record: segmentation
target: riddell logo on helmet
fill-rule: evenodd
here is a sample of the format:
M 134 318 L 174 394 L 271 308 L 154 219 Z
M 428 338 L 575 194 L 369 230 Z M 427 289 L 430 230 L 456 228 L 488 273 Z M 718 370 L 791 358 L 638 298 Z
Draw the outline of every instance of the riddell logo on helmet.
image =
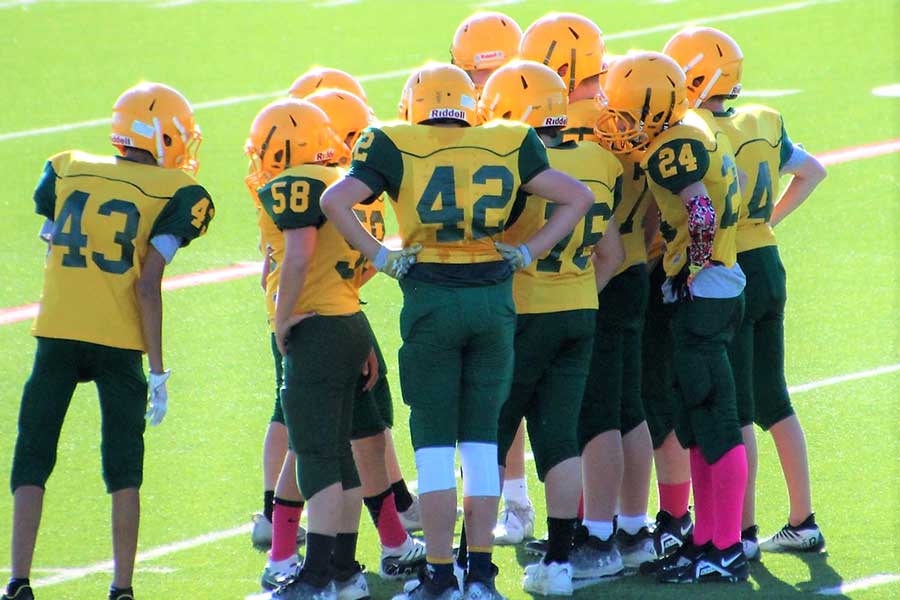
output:
M 443 109 L 431 109 L 429 119 L 437 119 L 448 118 L 462 120 L 467 120 L 465 111 L 449 108 Z
M 474 61 L 476 65 L 486 62 L 501 61 L 503 60 L 505 56 L 503 51 L 499 50 L 495 50 L 493 51 L 485 52 L 474 55 Z
M 132 138 L 119 134 L 111 134 L 111 140 L 113 145 L 119 145 L 132 147 L 134 146 Z
M 545 117 L 542 126 L 545 127 L 565 127 L 567 124 L 567 116 L 560 116 L 554 117 Z
M 335 155 L 335 151 L 333 149 L 329 149 L 323 152 L 317 152 L 315 156 L 315 162 L 320 162 L 332 159 Z

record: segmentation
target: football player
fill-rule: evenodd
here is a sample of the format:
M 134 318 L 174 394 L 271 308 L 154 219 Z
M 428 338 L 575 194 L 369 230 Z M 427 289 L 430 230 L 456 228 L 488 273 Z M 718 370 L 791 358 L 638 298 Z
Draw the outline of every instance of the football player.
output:
M 751 559 L 759 557 L 759 548 L 766 551 L 821 551 L 826 543 L 812 512 L 811 489 L 805 435 L 789 398 L 784 372 L 784 310 L 786 299 L 785 273 L 772 228 L 808 198 L 827 173 L 819 161 L 789 139 L 780 113 L 768 107 L 752 105 L 726 109 L 726 101 L 736 99 L 740 93 L 743 59 L 740 47 L 730 36 L 713 28 L 699 27 L 683 30 L 671 38 L 663 50 L 685 69 L 689 101 L 706 119 L 726 132 L 734 148 L 738 167 L 748 175 L 748 184 L 742 189 L 747 209 L 742 211 L 737 225 L 737 260 L 747 277 L 745 316 L 730 349 L 738 400 L 738 414 L 748 455 L 748 485 L 744 503 L 743 532 L 745 551 Z M 788 489 L 790 506 L 788 523 L 779 532 L 758 545 L 754 495 L 757 461 L 754 422 L 773 436 Z M 780 176 L 787 174 L 794 176 L 784 193 L 780 195 Z
M 522 34 L 521 28 L 510 16 L 497 12 L 478 12 L 463 21 L 457 29 L 451 47 L 451 62 L 465 70 L 474 83 L 479 97 L 488 77 L 497 69 L 516 57 Z M 521 423 L 508 452 L 502 485 L 503 508 L 494 530 L 494 543 L 498 545 L 517 544 L 534 534 L 534 508 L 528 494 L 525 466 L 525 452 L 524 427 Z
M 518 48 L 522 35 L 522 30 L 515 20 L 503 13 L 492 12 L 477 12 L 464 20 L 457 28 L 451 46 L 451 63 L 465 70 L 473 82 L 479 95 L 491 73 L 517 56 Z
M 593 195 L 582 183 L 548 167 L 545 149 L 533 129 L 523 124 L 503 122 L 476 128 L 475 86 L 461 68 L 436 63 L 419 70 L 410 88 L 408 108 L 411 121 L 368 129 L 356 144 L 349 174 L 325 193 L 324 209 L 352 246 L 367 256 L 377 268 L 396 276 L 403 275 L 394 266 L 408 250 L 390 251 L 361 227 L 351 207 L 387 191 L 397 216 L 403 242 L 421 251 L 401 285 L 404 295 L 401 323 L 400 377 L 405 399 L 411 406 L 410 427 L 418 471 L 421 509 L 428 556 L 419 584 L 403 593 L 402 598 L 459 598 L 458 584 L 453 569 L 452 542 L 456 503 L 455 446 L 459 446 L 463 473 L 463 489 L 469 550 L 465 598 L 501 599 L 494 585 L 496 570 L 491 561 L 492 532 L 500 490 L 497 462 L 497 421 L 501 404 L 507 397 L 512 377 L 515 312 L 512 295 L 512 270 L 530 265 L 532 256 L 542 256 L 573 229 L 593 203 Z M 530 239 L 517 247 L 494 245 L 510 215 L 515 194 L 522 190 L 560 203 L 547 224 Z
M 594 143 L 564 142 L 559 134 L 566 124 L 567 87 L 555 71 L 537 62 L 516 60 L 499 69 L 488 79 L 479 103 L 483 123 L 499 117 L 533 125 L 547 149 L 550 166 L 573 176 L 590 188 L 596 200 L 582 222 L 548 252 L 514 275 L 513 290 L 517 314 L 514 373 L 510 395 L 499 413 L 498 458 L 502 468 L 519 424 L 526 419 L 540 480 L 546 485 L 548 547 L 542 561 L 525 569 L 524 591 L 545 595 L 573 594 L 572 575 L 593 576 L 592 565 L 577 561 L 585 554 L 569 558 L 581 492 L 581 467 L 578 428 L 580 408 L 592 353 L 597 303 L 597 289 L 604 287 L 625 257 L 613 211 L 621 181 L 622 168 L 615 156 Z M 547 220 L 556 206 L 539 198 L 529 198 L 514 211 L 503 242 L 515 245 L 529 239 Z
M 349 74 L 339 69 L 327 67 L 313 67 L 298 77 L 290 87 L 287 94 L 291 97 L 302 99 L 322 89 L 340 89 L 351 93 L 368 104 L 368 99 L 362 86 L 356 79 Z
M 645 178 L 637 156 L 625 154 L 619 156 L 623 169 L 620 197 L 615 206 L 615 215 L 626 253 L 625 259 L 606 288 L 600 292 L 592 364 L 582 405 L 579 434 L 582 449 L 584 494 L 584 526 L 577 538 L 579 562 L 592 563 L 595 567 L 583 570 L 597 576 L 611 575 L 654 558 L 646 518 L 652 452 L 640 396 L 640 335 L 647 283 L 643 223 L 648 204 Z M 558 72 L 570 86 L 568 124 L 562 133 L 566 140 L 597 142 L 594 125 L 598 117 L 598 108 L 594 102 L 609 62 L 600 28 L 587 18 L 571 13 L 551 13 L 532 24 L 525 32 L 520 49 L 522 57 L 543 62 Z M 619 509 L 617 544 L 612 543 L 617 505 Z
M 33 600 L 29 579 L 46 484 L 55 464 L 59 435 L 74 391 L 79 382 L 92 381 L 97 385 L 102 416 L 101 443 L 103 479 L 112 498 L 113 578 L 109 593 L 110 600 L 134 600 L 132 584 L 140 511 L 139 493 L 143 471 L 145 417 L 153 427 L 161 423 L 168 409 L 167 381 L 171 375 L 163 363 L 161 282 L 164 270 L 178 250 L 206 232 L 215 210 L 208 192 L 192 178 L 198 167 L 196 152 L 202 136 L 188 101 L 176 90 L 164 84 L 145 82 L 124 91 L 113 107 L 111 142 L 120 155 L 108 158 L 77 151 L 65 151 L 48 159 L 34 194 L 36 212 L 44 217 L 48 250 L 41 304 L 32 332 L 38 339 L 33 369 L 23 391 L 11 477 L 14 500 L 11 578 L 2 599 Z M 149 410 L 148 381 L 143 365 L 142 353 L 147 353 L 149 365 Z
M 747 477 L 747 459 L 738 423 L 734 381 L 726 349 L 742 316 L 745 277 L 736 261 L 735 230 L 741 202 L 739 179 L 728 137 L 688 110 L 684 73 L 670 57 L 656 52 L 635 52 L 619 59 L 607 75 L 605 93 L 597 97 L 602 110 L 595 131 L 603 144 L 618 153 L 644 152 L 641 164 L 662 217 L 661 229 L 666 241 L 664 263 L 667 279 L 662 288 L 666 301 L 676 305 L 672 323 L 675 343 L 673 361 L 681 404 L 675 430 L 683 447 L 689 448 L 696 517 L 692 543 L 686 543 L 658 566 L 658 577 L 661 582 L 742 581 L 749 576 L 749 566 L 741 546 L 741 512 Z
M 306 558 L 296 578 L 273 594 L 277 598 L 335 598 L 345 589 L 361 592 L 353 598 L 368 596 L 365 579 L 355 558 L 362 493 L 350 446 L 350 425 L 360 370 L 378 371 L 369 358 L 373 348 L 366 319 L 360 311 L 355 269 L 360 268 L 359 253 L 348 246 L 321 212 L 320 199 L 323 190 L 340 176 L 336 168 L 325 165 L 333 161 L 342 144 L 323 111 L 311 103 L 294 99 L 277 100 L 262 110 L 253 123 L 247 146 L 259 184 L 257 194 L 264 209 L 283 233 L 285 245 L 275 303 L 275 342 L 283 358 L 283 384 L 281 400 L 291 445 L 296 454 L 296 475 L 301 494 L 307 499 L 309 527 Z

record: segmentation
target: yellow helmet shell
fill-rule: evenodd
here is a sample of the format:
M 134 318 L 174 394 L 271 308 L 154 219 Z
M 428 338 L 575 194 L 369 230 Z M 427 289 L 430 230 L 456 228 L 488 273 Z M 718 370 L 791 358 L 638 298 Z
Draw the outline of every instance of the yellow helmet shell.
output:
M 321 89 L 333 88 L 350 92 L 368 103 L 365 92 L 361 84 L 349 74 L 341 70 L 327 67 L 313 67 L 296 79 L 288 91 L 289 96 L 301 99 Z
M 617 154 L 625 154 L 646 149 L 652 140 L 667 128 L 683 119 L 688 108 L 684 75 L 680 67 L 669 57 L 662 53 L 642 51 L 631 53 L 616 60 L 606 75 L 605 84 L 596 98 L 600 114 L 594 130 L 601 144 Z
M 193 172 L 197 172 L 199 165 L 196 156 L 202 138 L 201 131 L 194 119 L 193 110 L 189 102 L 180 92 L 165 84 L 152 82 L 142 82 L 124 91 L 115 102 L 112 115 L 111 142 L 123 155 L 126 147 L 137 148 L 149 152 L 156 160 L 158 165 L 167 168 L 178 168 Z
M 688 100 L 694 108 L 698 107 L 708 98 L 722 96 L 731 99 L 735 98 L 740 94 L 743 60 L 743 55 L 739 46 L 730 36 L 719 30 L 708 27 L 691 27 L 678 32 L 665 45 L 663 52 L 674 60 L 685 72 Z
M 534 61 L 514 60 L 495 71 L 488 79 L 479 102 L 479 116 L 483 122 L 498 118 L 520 121 L 535 127 L 565 127 L 567 123 L 568 90 L 566 85 L 557 73 L 548 67 Z
M 519 58 L 539 62 L 546 65 L 558 73 L 566 66 L 566 71 L 562 76 L 567 83 L 570 93 L 584 80 L 599 74 L 604 70 L 603 59 L 606 49 L 600 28 L 590 19 L 574 13 L 550 13 L 532 23 L 524 33 L 519 48 Z
M 459 67 L 444 63 L 430 63 L 418 70 L 414 75 L 407 94 L 407 102 L 409 122 L 417 124 L 434 119 L 452 119 L 473 126 L 477 124 L 476 105 L 476 93 L 474 85 L 466 73 Z
M 521 27 L 510 17 L 500 12 L 478 12 L 464 20 L 456 30 L 451 48 L 452 63 L 467 71 L 486 69 L 496 69 L 517 56 L 519 44 L 522 36 Z
M 371 110 L 364 101 L 351 93 L 343 90 L 333 89 L 324 89 L 306 97 L 305 100 L 317 106 L 325 112 L 329 119 L 332 129 L 343 143 L 338 152 L 337 163 L 343 166 L 350 164 L 351 150 L 360 134 L 371 122 Z

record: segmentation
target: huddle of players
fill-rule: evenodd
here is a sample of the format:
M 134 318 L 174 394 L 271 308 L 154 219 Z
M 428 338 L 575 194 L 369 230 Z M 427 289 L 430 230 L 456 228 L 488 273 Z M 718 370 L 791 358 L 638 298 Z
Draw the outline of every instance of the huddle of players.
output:
M 463 23 L 456 35 L 499 28 L 463 67 L 431 63 L 411 74 L 400 101 L 400 122 L 367 128 L 371 115 L 357 82 L 316 92 L 335 72 L 315 72 L 286 99 L 269 104 L 254 120 L 246 149 L 252 164 L 246 181 L 257 206 L 266 265 L 263 279 L 271 325 L 281 412 L 291 449 L 273 493 L 272 552 L 262 583 L 279 586 L 271 597 L 361 599 L 370 595 L 355 555 L 360 506 L 364 497 L 383 544 L 381 575 L 399 578 L 426 562 L 400 598 L 498 598 L 491 552 L 500 491 L 500 471 L 524 417 L 547 498 L 548 539 L 532 545 L 544 558 L 525 570 L 524 588 L 537 594 L 571 594 L 574 586 L 639 567 L 666 582 L 747 579 L 748 559 L 759 558 L 748 477 L 756 470 L 752 422 L 773 430 L 791 496 L 790 523 L 761 546 L 768 550 L 819 550 L 825 544 L 812 515 L 803 435 L 789 402 L 783 375 L 784 274 L 771 228 L 801 203 L 825 175 L 819 163 L 788 139 L 778 113 L 760 106 L 725 110 L 723 103 L 739 94 L 742 57 L 733 39 L 711 28 L 687 29 L 670 39 L 663 54 L 643 51 L 609 58 L 598 26 L 576 14 L 549 14 L 524 32 L 504 14 L 482 12 Z M 161 421 L 167 400 L 152 282 L 124 292 L 137 307 L 123 319 L 124 340 L 98 339 L 58 328 L 76 318 L 57 318 L 61 268 L 85 268 L 81 217 L 90 194 L 76 191 L 57 207 L 57 193 L 76 177 L 97 178 L 145 159 L 168 169 L 197 169 L 193 151 L 200 134 L 185 98 L 161 84 L 142 84 L 126 92 L 116 105 L 113 141 L 125 158 L 116 162 L 68 152 L 52 159 L 35 195 L 38 212 L 48 218 L 50 250 L 34 372 L 24 395 L 12 482 L 16 500 L 13 577 L 4 598 L 31 599 L 27 577 L 38 523 L 18 524 L 52 469 L 56 437 L 24 435 L 46 395 L 33 388 L 46 383 L 72 390 L 77 379 L 96 378 L 103 401 L 106 372 L 90 373 L 89 353 L 51 340 L 77 340 L 150 354 L 150 424 Z M 152 228 L 121 199 L 102 202 L 85 226 L 122 213 L 126 229 L 115 236 L 121 259 L 94 250 L 90 260 L 104 274 L 134 273 L 132 256 L 157 279 L 177 247 L 204 233 L 214 210 L 204 190 L 179 179 L 156 191 L 152 172 L 138 189 L 154 207 Z M 426 548 L 407 535 L 395 499 L 405 494 L 388 433 L 392 418 L 381 353 L 359 305 L 359 288 L 378 270 L 402 281 L 400 372 L 419 477 L 419 510 Z M 112 496 L 139 488 L 141 459 L 124 464 L 144 431 L 129 425 L 130 439 L 103 436 L 127 451 L 104 454 L 104 471 Z M 131 598 L 135 531 L 114 519 L 117 553 L 112 598 Z M 452 546 L 456 509 L 455 448 L 463 467 L 464 537 L 455 559 Z M 649 528 L 646 517 L 651 451 L 655 452 L 662 510 Z M 402 248 L 383 246 L 385 192 L 398 218 Z M 297 520 L 305 497 L 309 523 L 305 562 L 296 565 Z M 73 382 L 50 378 L 38 368 L 59 361 L 73 363 Z M 511 32 L 522 37 L 516 49 L 491 48 Z M 776 171 L 796 175 L 781 199 Z M 132 379 L 133 357 L 125 351 L 120 371 Z M 693 524 L 686 505 L 692 485 L 695 511 Z
M 500 481 L 491 461 L 503 467 L 523 417 L 526 421 L 539 477 L 546 487 L 548 539 L 530 544 L 544 559 L 525 569 L 524 589 L 537 594 L 572 594 L 573 587 L 629 569 L 655 572 L 660 582 L 745 581 L 751 559 L 760 557 L 748 478 L 756 469 L 753 421 L 768 429 L 788 424 L 778 451 L 796 463 L 785 470 L 792 501 L 791 522 L 762 546 L 768 550 L 818 550 L 825 544 L 812 515 L 803 435 L 790 404 L 783 375 L 783 272 L 770 226 L 802 202 L 824 176 L 821 165 L 788 139 L 778 113 L 760 106 L 726 111 L 722 103 L 739 95 L 742 56 L 733 39 L 711 28 L 688 29 L 674 36 L 663 53 L 633 52 L 621 57 L 606 57 L 601 31 L 592 21 L 574 14 L 547 14 L 524 32 L 506 15 L 480 12 L 459 26 L 453 60 L 466 69 L 431 62 L 410 75 L 400 101 L 401 122 L 372 127 L 358 135 L 347 174 L 304 163 L 345 164 L 323 135 L 312 135 L 303 101 L 278 101 L 259 114 L 251 135 L 253 161 L 316 152 L 316 160 L 287 160 L 253 182 L 266 215 L 284 232 L 286 247 L 274 312 L 274 335 L 284 355 L 285 377 L 281 399 L 297 460 L 298 481 L 310 508 L 307 559 L 272 595 L 278 598 L 362 598 L 367 594 L 346 533 L 353 491 L 359 487 L 349 451 L 358 367 L 373 339 L 354 301 L 368 264 L 400 280 L 404 298 L 401 322 L 400 374 L 416 458 L 426 567 L 398 598 L 497 598 L 491 552 Z M 401 250 L 389 250 L 367 213 L 387 193 L 400 227 Z M 456 485 L 453 468 L 456 446 L 462 463 L 465 522 L 461 547 L 453 558 Z M 648 527 L 646 513 L 654 450 L 662 502 L 656 522 Z M 772 171 L 796 175 L 781 203 Z M 469 56 L 456 52 L 475 36 L 486 43 Z M 292 116 L 276 125 L 263 119 L 275 107 Z M 324 417 L 318 394 L 342 401 Z M 312 506 L 327 495 L 333 515 L 320 516 Z M 418 555 L 396 572 L 400 576 L 422 559 Z M 695 522 L 687 510 L 693 486 Z M 498 49 L 504 40 L 520 36 L 510 48 Z M 331 428 L 337 436 L 308 435 Z

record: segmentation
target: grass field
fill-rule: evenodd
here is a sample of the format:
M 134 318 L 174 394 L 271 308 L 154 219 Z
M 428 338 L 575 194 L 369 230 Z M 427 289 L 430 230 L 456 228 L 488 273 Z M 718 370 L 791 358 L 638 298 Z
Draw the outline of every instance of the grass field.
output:
M 0 2 L 0 69 L 8 92 L 0 112 L 0 158 L 7 190 L 0 198 L 0 309 L 34 303 L 40 294 L 43 252 L 30 197 L 46 156 L 68 148 L 110 153 L 105 119 L 118 93 L 142 78 L 164 81 L 180 89 L 195 103 L 204 135 L 199 178 L 215 198 L 217 213 L 208 235 L 177 257 L 168 274 L 187 273 L 258 260 L 254 211 L 241 180 L 247 169 L 242 145 L 255 112 L 313 63 L 340 67 L 362 78 L 377 114 L 392 119 L 405 71 L 429 58 L 444 59 L 456 25 L 476 4 L 432 1 L 164 2 Z M 135 586 L 139 599 L 240 599 L 255 592 L 264 557 L 251 548 L 247 530 L 238 529 L 261 502 L 261 441 L 271 409 L 272 371 L 262 299 L 255 276 L 185 289 L 166 293 L 165 359 L 172 368 L 169 416 L 160 428 L 148 431 L 140 550 L 149 554 L 138 565 Z M 900 138 L 900 101 L 871 94 L 875 87 L 898 83 L 898 4 L 892 0 L 706 2 L 702 1 L 509 1 L 500 7 L 524 26 L 551 8 L 581 12 L 601 24 L 613 53 L 635 48 L 658 49 L 683 22 L 712 23 L 733 35 L 744 48 L 746 91 L 797 90 L 794 94 L 758 99 L 783 111 L 790 136 L 815 153 Z M 856 582 L 859 588 L 844 595 L 860 599 L 900 597 L 900 486 L 900 373 L 895 371 L 795 392 L 794 403 L 807 432 L 817 518 L 828 540 L 828 553 L 806 557 L 768 555 L 754 567 L 749 585 L 664 588 L 642 578 L 629 578 L 582 590 L 576 598 L 792 597 Z M 837 164 L 809 202 L 777 230 L 788 274 L 787 373 L 792 386 L 900 363 L 898 348 L 898 219 L 900 215 L 900 157 L 897 153 Z M 49 483 L 33 576 L 40 599 L 103 599 L 110 577 L 109 503 L 99 474 L 99 414 L 94 389 L 83 385 L 73 401 L 62 436 L 56 472 Z M 0 463 L 10 464 L 15 437 L 18 400 L 31 366 L 34 344 L 26 321 L 0 326 Z M 396 442 L 408 479 L 416 479 L 396 370 L 400 294 L 394 281 L 379 276 L 364 291 L 369 316 L 387 353 L 397 409 Z M 772 534 L 787 519 L 786 493 L 771 438 L 761 434 L 757 511 L 762 534 Z M 497 585 L 511 598 L 522 598 L 521 575 L 528 558 L 517 548 L 501 548 L 494 554 L 502 572 Z M 363 519 L 359 560 L 377 569 L 378 543 L 372 527 Z M 11 496 L 0 493 L 0 546 L 9 544 Z M 386 598 L 400 589 L 370 576 L 374 597 Z M 8 552 L 0 547 L 0 577 L 6 574 Z M 532 499 L 543 498 L 532 473 Z

